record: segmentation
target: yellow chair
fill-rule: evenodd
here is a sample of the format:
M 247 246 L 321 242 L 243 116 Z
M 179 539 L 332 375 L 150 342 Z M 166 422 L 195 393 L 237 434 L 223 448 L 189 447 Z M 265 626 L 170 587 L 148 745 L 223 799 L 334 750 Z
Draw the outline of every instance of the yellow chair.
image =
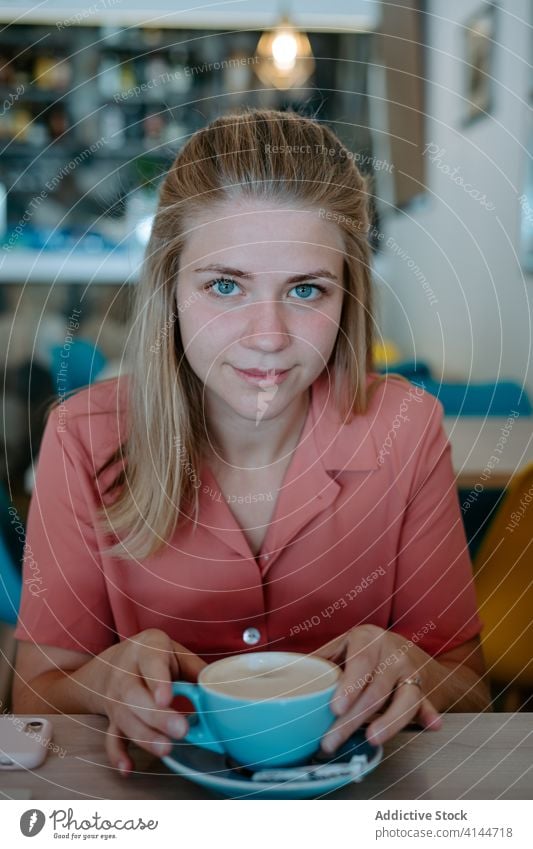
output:
M 390 368 L 401 360 L 401 354 L 399 349 L 393 341 L 385 339 L 381 339 L 383 340 L 374 342 L 373 349 L 373 359 L 375 368 Z
M 474 577 L 480 614 L 484 627 L 481 638 L 489 676 L 496 691 L 504 695 L 503 710 L 514 711 L 533 694 L 533 463 L 512 479 L 502 503 L 474 560 Z

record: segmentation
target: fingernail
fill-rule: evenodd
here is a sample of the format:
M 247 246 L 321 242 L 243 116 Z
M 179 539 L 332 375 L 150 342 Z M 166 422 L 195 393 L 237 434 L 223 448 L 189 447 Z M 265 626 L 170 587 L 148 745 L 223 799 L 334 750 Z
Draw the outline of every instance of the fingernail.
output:
M 174 717 L 169 720 L 168 725 L 168 729 L 169 733 L 177 737 L 181 737 L 185 735 L 186 731 L 186 726 L 184 720 L 178 717 Z
M 372 743 L 376 743 L 380 742 L 383 732 L 383 728 L 378 727 L 373 730 L 367 734 L 367 740 Z
M 332 708 L 333 712 L 337 715 L 341 715 L 347 710 L 349 702 L 348 698 L 345 696 L 340 696 L 342 697 L 335 698 L 332 703 Z
M 156 703 L 161 706 L 164 706 L 167 702 L 167 693 L 163 687 L 159 687 L 156 691 L 155 696 Z
M 321 745 L 324 751 L 331 752 L 335 750 L 340 742 L 340 734 L 331 734 L 324 738 Z
M 127 762 L 123 760 L 120 760 L 118 764 L 118 768 L 122 776 L 127 776 L 129 771 L 128 766 L 129 766 Z
M 160 755 L 166 754 L 170 751 L 171 745 L 169 741 L 163 738 L 159 738 L 154 741 L 153 746 L 157 754 L 162 754 Z

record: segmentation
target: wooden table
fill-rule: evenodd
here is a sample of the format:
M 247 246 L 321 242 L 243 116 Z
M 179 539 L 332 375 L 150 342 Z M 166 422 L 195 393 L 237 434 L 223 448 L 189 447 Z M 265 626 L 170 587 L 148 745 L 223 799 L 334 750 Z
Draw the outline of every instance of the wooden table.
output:
M 459 487 L 469 488 L 480 482 L 485 489 L 505 487 L 512 476 L 533 462 L 533 417 L 507 418 L 462 416 L 464 417 L 444 417 L 444 426 L 452 446 L 452 457 Z M 498 459 L 493 462 L 493 468 L 488 470 L 486 480 L 480 478 L 492 456 Z
M 404 730 L 386 745 L 383 760 L 376 770 L 361 783 L 344 787 L 326 798 L 379 799 L 533 799 L 533 713 L 484 713 L 480 714 L 446 714 L 441 731 Z M 11 798 L 26 790 L 33 799 L 213 799 L 215 795 L 170 772 L 162 762 L 140 749 L 133 749 L 137 770 L 124 779 L 108 764 L 104 747 L 104 737 L 107 721 L 104 717 L 88 715 L 50 715 L 54 730 L 54 743 L 67 752 L 64 757 L 50 752 L 44 765 L 36 771 L 0 771 L 0 798 Z

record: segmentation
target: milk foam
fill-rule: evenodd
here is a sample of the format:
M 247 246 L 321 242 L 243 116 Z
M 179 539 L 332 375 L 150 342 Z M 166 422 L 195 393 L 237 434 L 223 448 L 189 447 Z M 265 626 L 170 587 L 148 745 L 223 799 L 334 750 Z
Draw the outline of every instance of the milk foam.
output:
M 246 700 L 254 700 L 288 698 L 306 695 L 322 691 L 334 685 L 339 677 L 339 668 L 322 659 L 290 653 L 276 653 L 250 653 L 250 654 L 218 661 L 203 669 L 200 675 L 199 682 L 211 691 Z

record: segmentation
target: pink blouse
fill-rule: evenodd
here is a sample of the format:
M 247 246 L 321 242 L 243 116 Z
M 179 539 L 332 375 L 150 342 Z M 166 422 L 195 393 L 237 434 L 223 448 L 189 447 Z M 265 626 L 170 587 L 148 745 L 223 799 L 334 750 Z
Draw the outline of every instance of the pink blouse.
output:
M 478 616 L 470 562 L 452 468 L 450 446 L 442 426 L 443 407 L 437 399 L 411 384 L 390 380 L 378 387 L 367 412 L 345 425 L 336 414 L 326 371 L 313 383 L 308 416 L 279 493 L 245 493 L 240 497 L 276 499 L 275 511 L 257 560 L 208 466 L 204 462 L 197 482 L 200 498 L 199 526 L 180 526 L 160 551 L 142 561 L 121 561 L 101 554 L 109 541 L 95 524 L 95 511 L 118 466 L 105 470 L 96 486 L 95 472 L 125 437 L 127 377 L 97 383 L 70 398 L 47 419 L 28 519 L 23 592 L 16 638 L 96 654 L 117 641 L 154 626 L 208 661 L 239 652 L 270 649 L 308 652 L 359 624 L 372 623 L 399 633 L 435 657 L 477 636 L 483 625 Z

